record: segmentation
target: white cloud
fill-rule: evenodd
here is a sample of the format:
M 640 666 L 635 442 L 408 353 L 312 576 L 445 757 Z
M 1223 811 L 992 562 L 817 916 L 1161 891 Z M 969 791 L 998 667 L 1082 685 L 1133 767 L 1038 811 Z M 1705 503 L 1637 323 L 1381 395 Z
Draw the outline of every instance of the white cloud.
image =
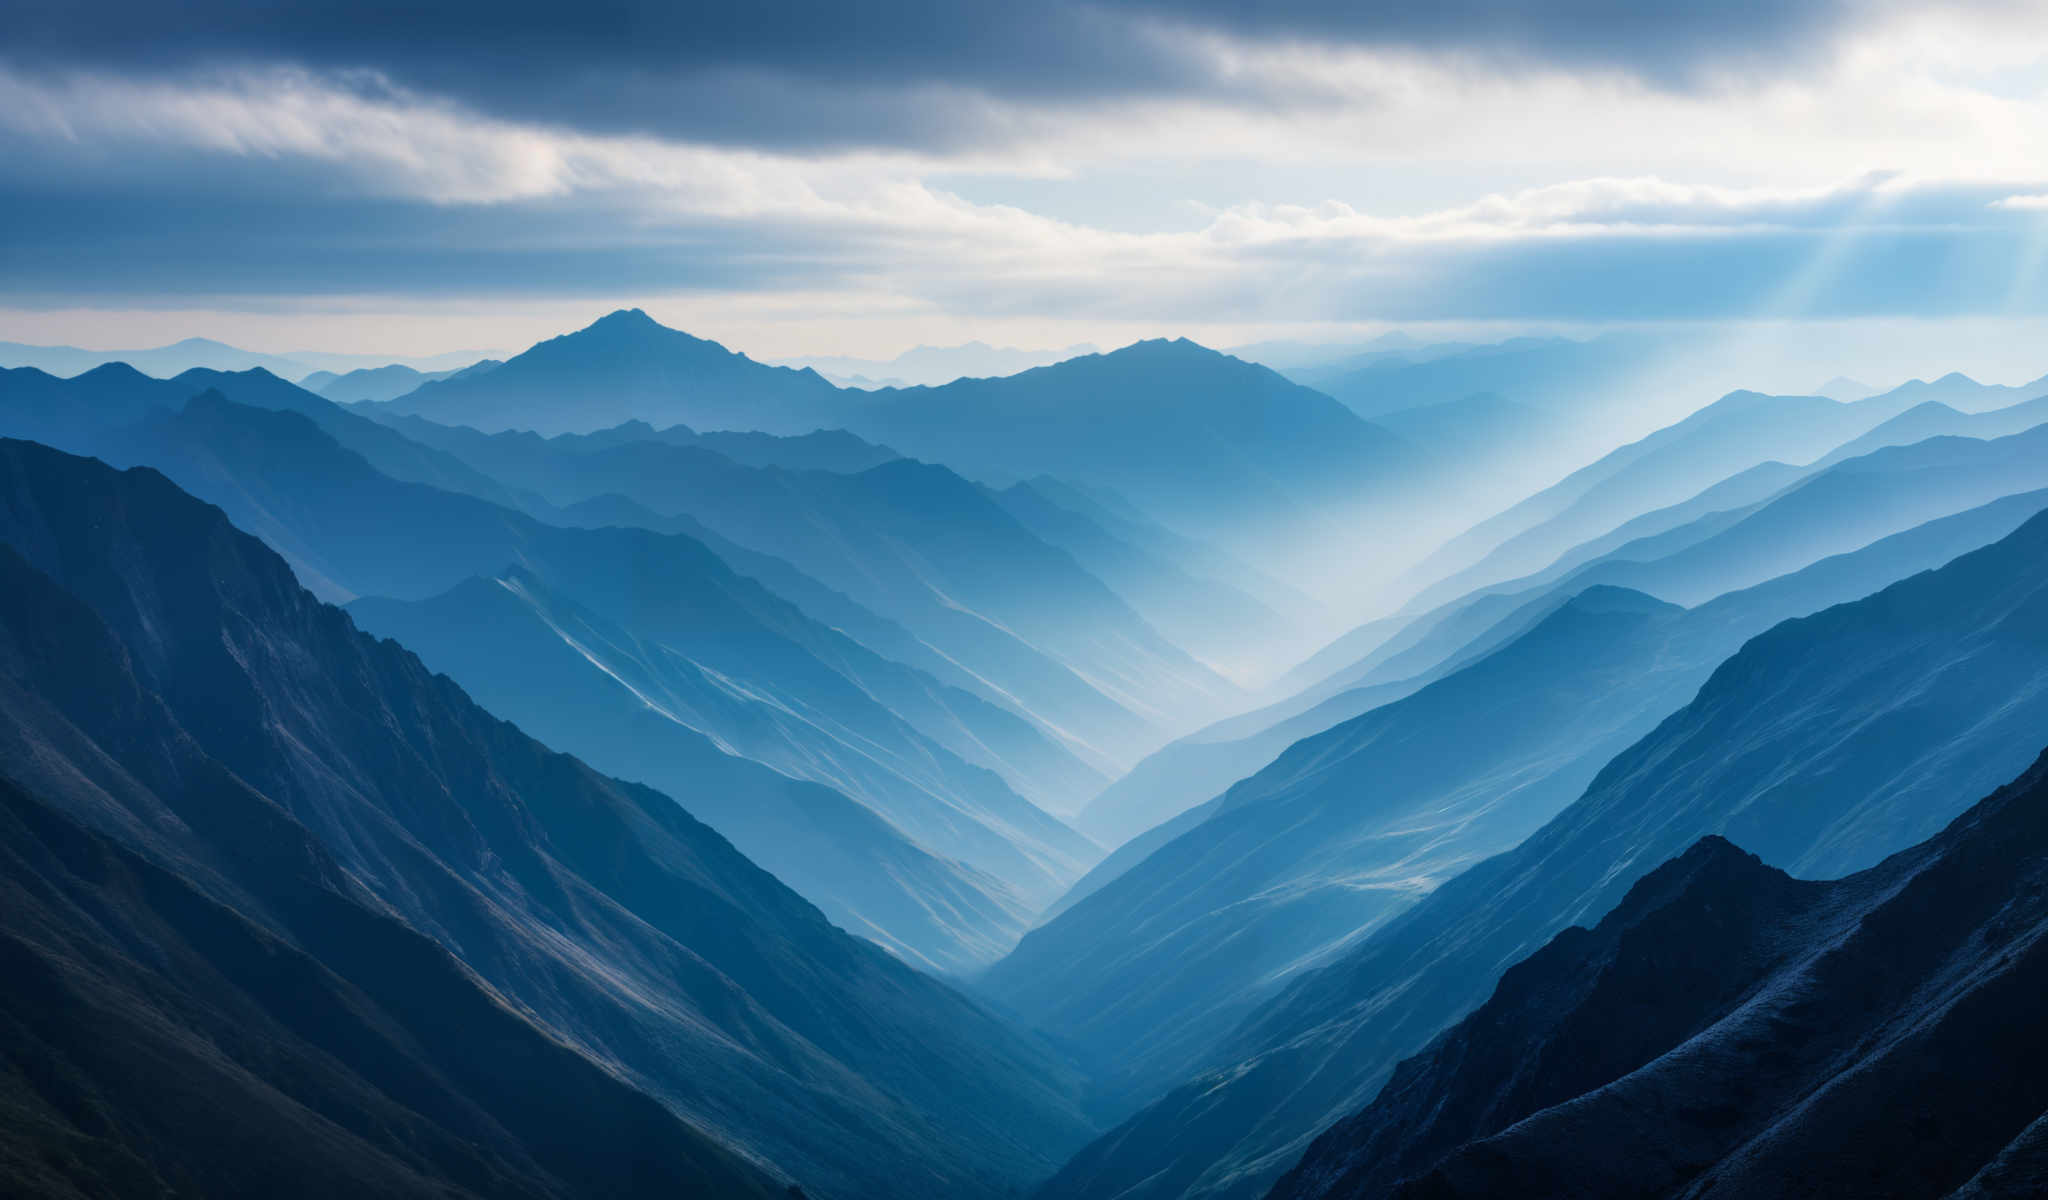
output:
M 288 68 L 219 71 L 170 81 L 0 70 L 0 146 L 24 171 L 77 172 L 94 186 L 147 192 L 165 164 L 221 175 L 221 188 L 284 171 L 312 172 L 322 191 L 519 214 L 583 214 L 534 237 L 562 255 L 645 246 L 777 264 L 771 284 L 734 284 L 711 302 L 822 328 L 881 311 L 905 320 L 1071 318 L 1115 324 L 1414 319 L 1426 302 L 1471 303 L 1473 279 L 1518 270 L 1524 255 L 1686 239 L 1785 239 L 1797 255 L 1841 236 L 1991 226 L 2042 204 L 2048 111 L 2037 68 L 2048 59 L 2048 31 L 2032 21 L 1909 15 L 1875 25 L 1806 77 L 1719 78 L 1679 92 L 1618 73 L 1515 69 L 1446 56 L 1236 42 L 1208 34 L 1189 42 L 1231 86 L 1205 100 L 1141 98 L 1082 106 L 955 97 L 1006 135 L 965 153 L 778 153 L 579 132 L 490 118 L 368 75 L 326 75 Z M 938 176 L 1075 179 L 1135 161 L 1295 164 L 1291 193 L 1209 204 L 1199 225 L 1115 230 L 1072 211 L 1060 220 L 1020 204 L 972 201 L 931 181 Z M 1347 191 L 1335 169 L 1362 165 L 1471 179 L 1466 202 L 1405 209 Z M 1811 271 L 1795 292 L 1803 304 L 1825 299 L 1826 278 Z M 1499 311 L 1423 315 L 1496 320 Z M 1542 259 L 1546 272 L 1570 271 L 1568 260 Z M 457 288 L 446 303 L 476 303 Z

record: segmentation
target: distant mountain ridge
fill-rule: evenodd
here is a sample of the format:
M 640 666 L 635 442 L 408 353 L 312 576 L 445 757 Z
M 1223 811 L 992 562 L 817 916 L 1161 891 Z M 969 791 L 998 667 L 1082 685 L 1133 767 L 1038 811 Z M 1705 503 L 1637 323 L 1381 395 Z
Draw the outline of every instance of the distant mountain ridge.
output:
M 317 371 L 298 380 L 299 385 L 337 403 L 370 403 L 390 400 L 407 393 L 428 382 L 487 371 L 503 364 L 497 359 L 484 359 L 463 367 L 434 371 L 421 371 L 400 363 L 343 372 Z
M 952 346 L 920 345 L 886 360 L 841 356 L 803 356 L 779 360 L 777 366 L 808 367 L 847 387 L 938 386 L 960 378 L 997 377 L 1099 351 L 1093 344 L 1077 344 L 1061 349 L 1027 349 L 991 346 L 978 340 Z
M 398 363 L 417 371 L 453 371 L 490 356 L 487 352 L 457 351 L 416 358 L 309 351 L 295 351 L 279 354 L 249 351 L 207 338 L 191 337 L 168 345 L 146 349 L 97 351 L 66 346 L 42 346 L 8 342 L 0 343 L 0 367 L 33 367 L 66 379 L 107 364 L 122 363 L 156 378 L 169 378 L 195 368 L 228 371 L 242 371 L 260 368 L 287 379 L 298 380 L 313 372 L 341 373 Z
M 997 487 L 1045 474 L 1077 485 L 1110 488 L 1168 527 L 1217 545 L 1284 579 L 1304 568 L 1311 541 L 1341 539 L 1350 507 L 1393 490 L 1419 465 L 1412 447 L 1387 430 L 1368 424 L 1325 395 L 1289 381 L 1268 368 L 1229 357 L 1187 341 L 1161 338 L 996 379 L 959 381 L 940 387 L 870 392 L 842 423 L 858 433 Z

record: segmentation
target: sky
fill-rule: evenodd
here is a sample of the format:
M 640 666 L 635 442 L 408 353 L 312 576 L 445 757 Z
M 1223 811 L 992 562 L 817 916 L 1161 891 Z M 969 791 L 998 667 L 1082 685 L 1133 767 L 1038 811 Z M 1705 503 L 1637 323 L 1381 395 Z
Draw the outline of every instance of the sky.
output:
M 1394 328 L 1449 335 L 1734 323 L 2022 374 L 2048 307 L 2048 11 L 2041 3 L 1748 0 L 1681 6 L 1622 1 L 1110 0 L 1037 4 L 787 0 L 734 4 L 440 0 L 0 0 L 0 339 L 125 348 L 202 334 L 252 348 L 420 354 L 465 347 L 517 348 L 623 305 L 767 358 L 810 353 L 886 358 L 915 344 L 1106 345 L 1167 333 L 1224 345 L 1269 338 L 1346 339 Z

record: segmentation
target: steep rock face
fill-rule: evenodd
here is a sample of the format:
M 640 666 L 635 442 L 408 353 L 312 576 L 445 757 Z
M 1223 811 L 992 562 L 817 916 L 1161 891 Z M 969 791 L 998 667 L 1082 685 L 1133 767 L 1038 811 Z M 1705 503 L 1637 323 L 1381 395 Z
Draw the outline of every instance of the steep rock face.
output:
M 395 644 L 374 640 L 298 587 L 283 560 L 151 471 L 121 472 L 29 444 L 0 441 L 0 531 L 12 577 L 0 715 L 0 772 L 275 929 L 296 930 L 270 900 L 271 872 L 310 871 L 328 888 L 432 940 L 547 1035 L 655 1097 L 696 1126 L 820 1195 L 892 1195 L 906 1185 L 958 1194 L 996 1194 L 1044 1171 L 1081 1133 L 1068 1069 L 961 996 L 843 932 L 663 794 L 603 777 L 493 718 Z
M 485 372 L 431 381 L 387 403 L 390 411 L 490 431 L 589 432 L 637 419 L 664 426 L 682 424 L 698 429 L 758 430 L 791 435 L 844 425 L 842 393 L 815 372 L 763 365 L 719 345 L 658 324 L 639 309 L 615 311 L 581 330 L 545 341 Z
M 1506 1191 L 1595 1197 L 1848 1195 L 1914 1197 L 2015 1187 L 2039 1166 L 2035 1127 L 2048 1107 L 2048 1040 L 2041 1033 L 2037 1001 L 2048 970 L 2048 769 L 2042 763 L 1967 812 L 1942 834 L 1870 870 L 1833 883 L 1799 883 L 1714 840 L 1650 874 L 1593 931 L 1572 928 L 1504 975 L 1491 1000 L 1398 1070 L 1374 1104 L 1329 1130 L 1273 1192 L 1275 1198 L 1496 1196 Z
M 1254 1195 L 1294 1162 L 1312 1134 L 1372 1100 L 1396 1062 L 1486 999 L 1504 966 L 1525 957 L 1570 924 L 1596 922 L 1648 871 L 1706 834 L 1719 834 L 1800 875 L 1829 876 L 1863 868 L 1932 834 L 1971 801 L 2021 771 L 2048 711 L 2048 517 L 2036 516 L 2001 541 L 1860 600 L 1777 626 L 1722 663 L 1691 703 L 1607 765 L 1582 797 L 1520 845 L 1448 882 L 1326 969 L 1308 973 L 1251 1017 L 1214 1053 L 1213 1064 L 1077 1156 L 1047 1187 L 1048 1196 Z
M 167 1195 L 501 1197 L 649 1196 L 766 1197 L 785 1194 L 781 1185 L 509 1009 L 436 945 L 321 876 L 340 869 L 324 857 L 241 880 L 278 925 L 269 929 L 0 779 L 0 1064 L 0 1175 L 12 1195 L 59 1197 Z M 35 582 L 8 571 L 9 585 L 34 588 Z
M 1573 926 L 1505 973 L 1488 1002 L 1396 1070 L 1372 1105 L 1321 1134 L 1298 1166 L 1274 1186 L 1275 1198 L 1382 1195 L 1466 1145 L 1631 1073 L 1713 1024 L 1841 916 L 1826 884 L 1796 881 L 1720 838 L 1709 838 L 1639 881 L 1615 910 L 1591 930 Z

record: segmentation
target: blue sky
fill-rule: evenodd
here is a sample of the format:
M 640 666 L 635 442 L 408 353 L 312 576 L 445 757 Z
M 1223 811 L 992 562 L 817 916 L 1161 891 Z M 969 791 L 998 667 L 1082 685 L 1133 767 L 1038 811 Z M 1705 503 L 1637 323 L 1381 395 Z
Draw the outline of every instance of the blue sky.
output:
M 1363 335 L 1392 325 L 1445 332 L 1593 328 L 1639 322 L 1822 322 L 1919 331 L 1935 346 L 1947 321 L 2026 330 L 2048 305 L 2048 15 L 2039 4 L 1763 3 L 1679 6 L 1580 0 L 1561 4 L 1175 0 L 1017 5 L 786 0 L 750 5 L 194 1 L 181 5 L 17 0 L 0 64 L 1 339 L 125 346 L 202 333 L 255 346 L 420 353 L 457 346 L 515 347 L 623 303 L 768 357 L 806 352 L 887 356 L 921 341 L 1051 346 L 1181 332 L 1213 343 Z

